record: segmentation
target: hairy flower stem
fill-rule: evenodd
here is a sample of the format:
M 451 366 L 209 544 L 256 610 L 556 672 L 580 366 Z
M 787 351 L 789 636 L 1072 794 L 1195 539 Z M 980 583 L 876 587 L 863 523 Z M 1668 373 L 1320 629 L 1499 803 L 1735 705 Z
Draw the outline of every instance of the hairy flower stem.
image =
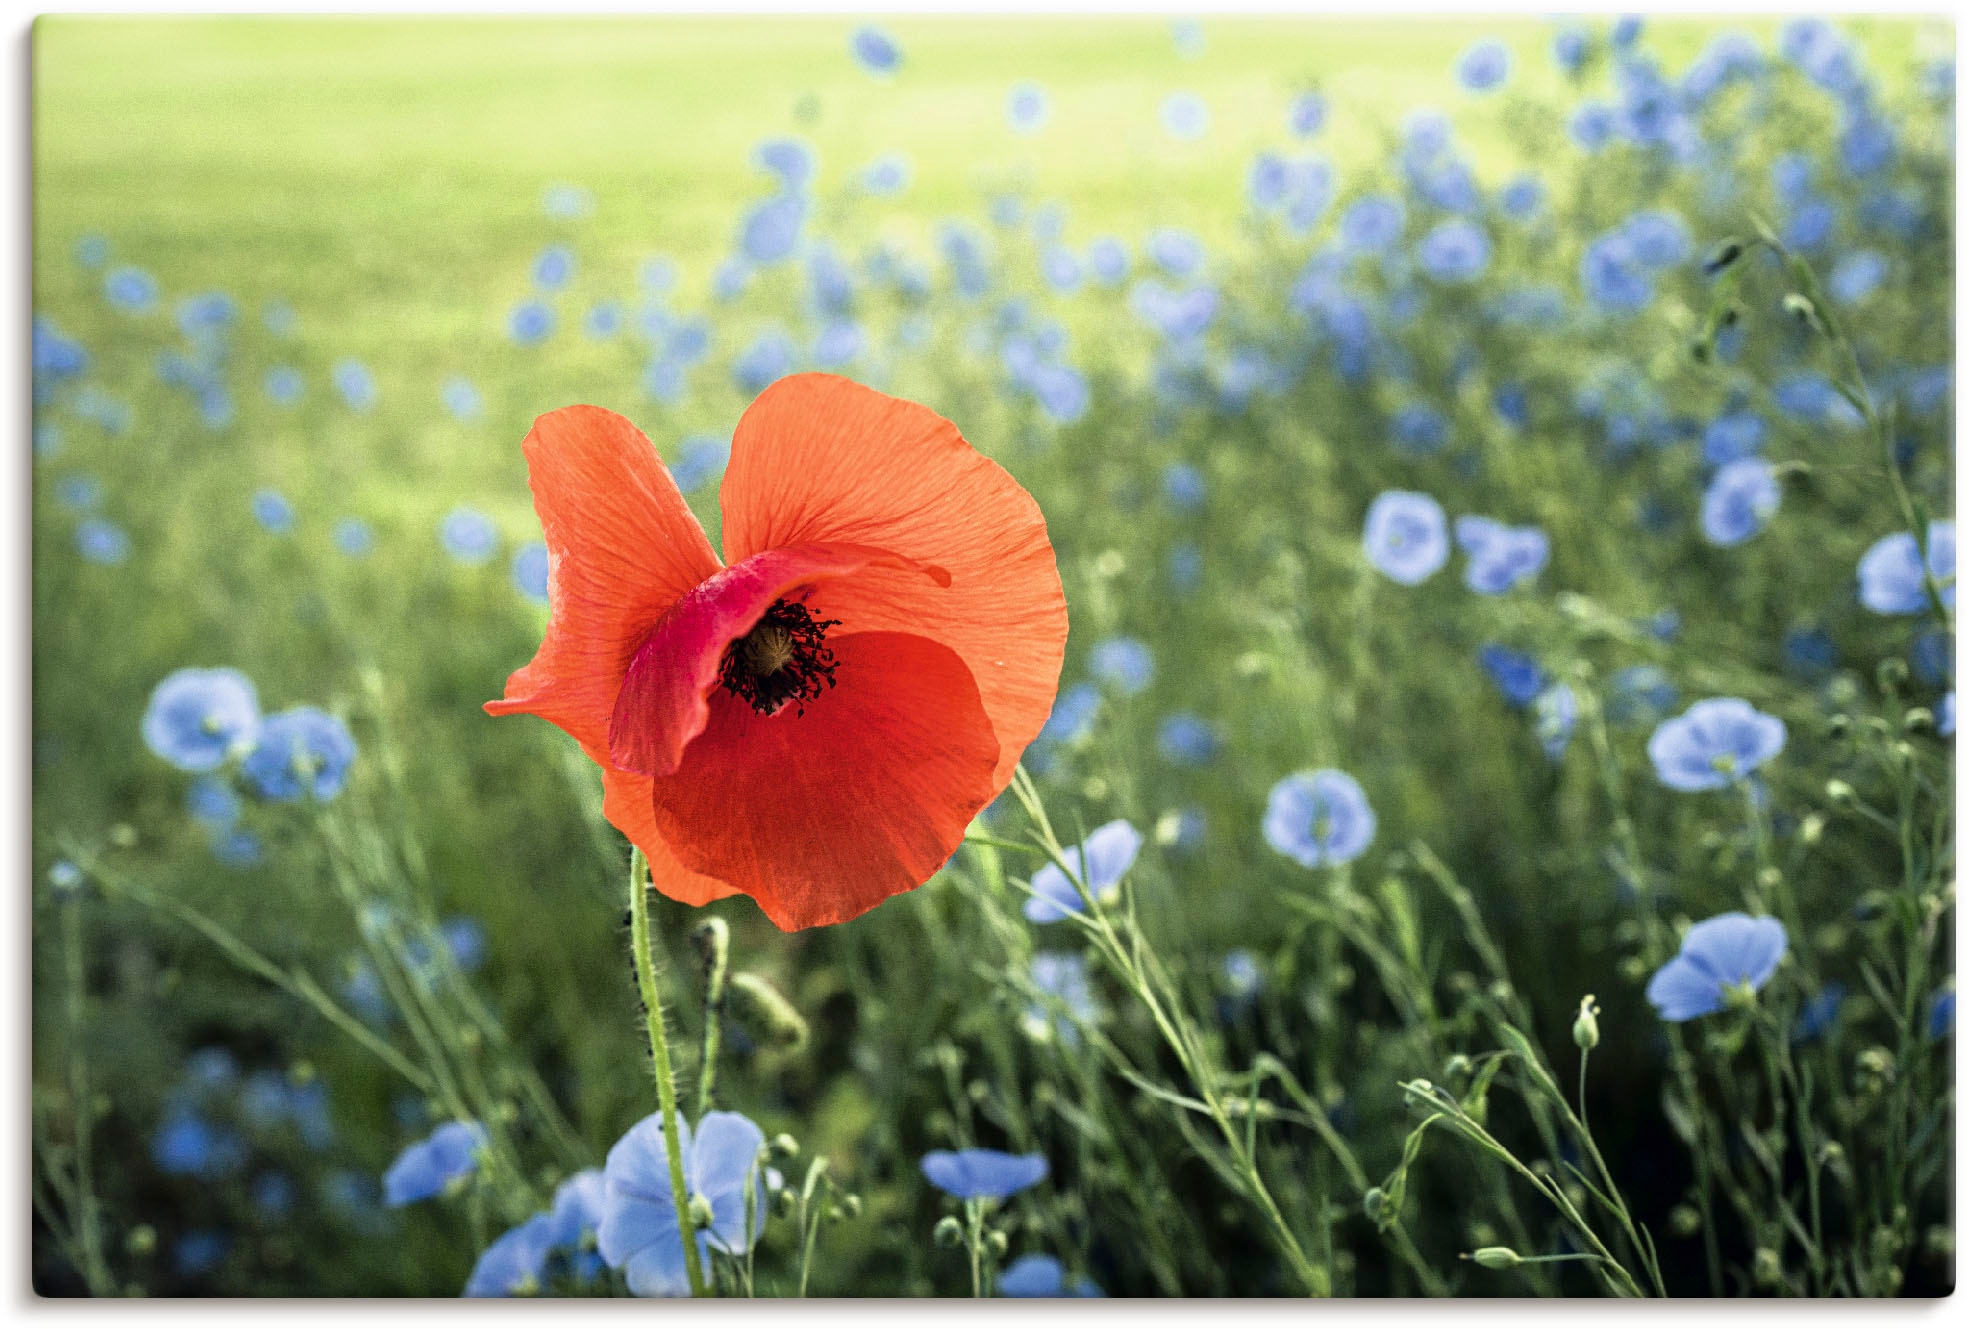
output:
M 632 953 L 639 993 L 645 1009 L 647 1035 L 653 1059 L 657 1094 L 662 1115 L 671 1184 L 691 1295 L 702 1298 L 707 1290 L 692 1218 L 680 1144 L 677 1094 L 662 1005 L 653 965 L 648 899 L 647 862 L 640 848 L 632 850 L 629 890 L 629 907 Z

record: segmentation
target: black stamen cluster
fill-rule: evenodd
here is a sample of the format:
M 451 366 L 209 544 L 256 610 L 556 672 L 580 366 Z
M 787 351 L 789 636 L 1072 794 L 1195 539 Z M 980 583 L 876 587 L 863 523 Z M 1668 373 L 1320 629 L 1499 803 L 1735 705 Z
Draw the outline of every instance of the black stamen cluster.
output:
M 727 690 L 747 701 L 758 713 L 773 714 L 790 701 L 800 703 L 795 715 L 804 715 L 804 702 L 817 698 L 824 689 L 835 685 L 836 658 L 824 645 L 826 629 L 839 625 L 840 620 L 815 620 L 804 605 L 779 599 L 772 605 L 747 637 L 729 644 L 721 662 L 720 681 Z M 763 674 L 753 667 L 745 647 L 750 637 L 763 633 L 784 633 L 791 652 L 779 667 Z

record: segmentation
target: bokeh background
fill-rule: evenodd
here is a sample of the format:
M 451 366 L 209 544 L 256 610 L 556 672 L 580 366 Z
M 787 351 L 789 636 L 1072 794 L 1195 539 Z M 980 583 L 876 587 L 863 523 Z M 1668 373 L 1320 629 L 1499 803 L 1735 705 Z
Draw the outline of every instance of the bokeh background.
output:
M 497 1204 L 379 1208 L 377 1176 L 434 1118 L 361 1044 L 231 957 L 170 901 L 341 1000 L 383 1040 L 409 1045 L 349 899 L 350 873 L 450 955 L 485 1019 L 459 1047 L 521 1119 L 538 1185 L 600 1157 L 649 1104 L 620 921 L 624 842 L 601 821 L 595 773 L 558 730 L 479 711 L 539 641 L 545 573 L 518 443 L 535 414 L 575 401 L 621 410 L 651 435 L 715 540 L 722 452 L 743 405 L 780 373 L 825 367 L 933 406 L 1030 488 L 1048 516 L 1073 620 L 1060 715 L 1029 761 L 1063 827 L 1127 818 L 1148 835 L 1135 887 L 1146 926 L 1209 1008 L 1238 953 L 1275 980 L 1231 1046 L 1319 1047 L 1330 1100 L 1375 1176 L 1399 1153 L 1397 1079 L 1432 1073 L 1455 1039 L 1402 1032 L 1362 953 L 1290 963 L 1307 939 L 1279 898 L 1315 882 L 1259 834 L 1268 789 L 1294 769 L 1337 766 L 1360 780 L 1380 825 L 1357 882 L 1409 872 L 1420 840 L 1473 891 L 1553 1049 L 1586 991 L 1605 1003 L 1599 1118 L 1653 1222 L 1683 1200 L 1689 1167 L 1659 1110 L 1664 1061 L 1631 915 L 1637 888 L 1675 917 L 1738 908 L 1750 853 L 1738 804 L 1663 790 L 1643 753 L 1652 725 L 1703 695 L 1742 695 L 1792 728 L 1764 786 L 1826 971 L 1861 991 L 1852 900 L 1900 878 L 1893 834 L 1848 816 L 1820 841 L 1797 838 L 1835 776 L 1865 787 L 1871 766 L 1823 735 L 1827 716 L 1932 710 L 1952 688 L 1952 641 L 1931 616 L 1872 613 L 1854 594 L 1860 554 L 1906 523 L 1824 340 L 1780 308 L 1788 278 L 1768 254 L 1745 259 L 1727 296 L 1702 259 L 1763 222 L 1814 267 L 1893 421 L 1894 464 L 1928 512 L 1952 512 L 1954 32 L 1946 22 L 929 20 L 762 20 L 41 20 L 34 29 L 34 797 L 36 1152 L 52 1175 L 73 1164 L 80 1061 L 109 1285 L 151 1293 L 452 1294 L 501 1220 Z M 1113 1292 L 1278 1292 L 1262 1243 L 1164 1122 L 1141 1157 L 1087 1153 L 1072 1114 L 1031 1111 L 1071 1081 L 1007 978 L 1050 942 L 986 928 L 960 860 L 935 883 L 844 928 L 783 937 L 745 900 L 722 901 L 740 963 L 771 978 L 813 1029 L 794 1052 L 738 1035 L 723 1099 L 827 1158 L 865 1207 L 826 1229 L 816 1291 L 919 1294 L 969 1290 L 960 1260 L 928 1240 L 939 1208 L 914 1159 L 961 1136 L 1050 1150 L 1058 1187 L 1025 1218 Z M 316 809 L 193 780 L 145 749 L 139 725 L 154 685 L 182 666 L 239 668 L 270 711 L 310 702 L 345 718 L 360 748 L 345 793 Z M 1502 595 L 1466 587 L 1464 556 L 1414 588 L 1377 572 L 1361 549 L 1368 503 L 1393 488 L 1547 533 L 1550 562 Z M 1292 1216 L 1330 1231 L 1354 1292 L 1404 1291 L 1341 1182 L 1320 1193 L 1305 1174 Z M 1775 463 L 1783 502 L 1723 545 L 1702 510 L 1720 465 L 1760 454 Z M 1477 1239 L 1444 1178 L 1414 1231 L 1446 1278 Z M 1440 902 L 1419 908 L 1417 966 L 1445 986 L 1468 968 Z M 1908 1221 L 1915 1287 L 1950 1279 L 1921 1234 L 1948 1223 L 1945 1175 Z M 45 1215 L 37 1221 L 36 1286 L 77 1293 L 88 1283 Z M 661 910 L 687 1030 L 690 910 Z M 1680 1290 L 1704 1290 L 1699 1241 L 1666 1241 Z M 1949 739 L 1916 738 L 1934 781 L 1953 779 Z M 1174 1209 L 1155 1241 L 1123 1230 Z

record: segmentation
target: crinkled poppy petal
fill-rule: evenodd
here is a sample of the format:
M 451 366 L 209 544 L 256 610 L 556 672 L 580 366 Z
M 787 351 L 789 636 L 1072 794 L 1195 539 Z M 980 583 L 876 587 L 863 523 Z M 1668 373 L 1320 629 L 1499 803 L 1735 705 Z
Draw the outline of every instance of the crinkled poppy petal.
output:
M 666 897 L 694 906 L 739 894 L 735 888 L 713 877 L 689 871 L 676 858 L 656 826 L 652 804 L 653 782 L 649 777 L 602 766 L 604 793 L 603 810 L 605 818 L 645 853 L 654 887 Z
M 951 423 L 930 410 L 831 375 L 809 373 L 784 377 L 765 390 L 740 418 L 721 492 L 724 547 L 734 562 L 766 549 L 800 543 L 848 542 L 872 545 L 950 572 L 951 586 L 938 592 L 906 572 L 877 570 L 819 589 L 808 606 L 816 615 L 842 620 L 844 632 L 898 631 L 941 641 L 967 664 L 1001 747 L 994 778 L 1002 788 L 1024 749 L 1046 722 L 1056 692 L 1068 628 L 1065 600 L 1043 516 L 1033 498 L 1002 468 L 973 449 Z
M 719 571 L 718 559 L 649 440 L 624 417 L 598 407 L 577 404 L 539 416 L 524 443 L 530 481 L 550 560 L 549 587 L 550 621 L 542 644 L 532 661 L 509 677 L 504 698 L 485 704 L 492 715 L 525 712 L 540 715 L 575 737 L 595 760 L 603 761 L 608 750 L 607 729 L 615 699 L 635 650 L 663 614 L 690 589 Z
M 957 848 L 971 819 L 994 795 L 999 746 L 969 671 L 954 651 L 927 638 L 886 632 L 830 637 L 838 683 L 796 716 L 789 707 L 767 716 L 722 687 L 708 695 L 709 722 L 688 747 L 675 774 L 654 781 L 654 821 L 685 867 L 717 876 L 755 900 L 778 927 L 789 930 L 840 922 L 927 880 Z
M 609 759 L 619 769 L 658 777 L 675 771 L 686 747 L 703 727 L 708 713 L 705 694 L 717 685 L 726 647 L 749 632 L 777 599 L 806 601 L 820 584 L 878 565 L 903 563 L 883 550 L 844 544 L 816 544 L 768 550 L 739 562 L 700 584 L 676 602 L 638 647 L 616 698 L 608 730 Z M 940 569 L 906 566 L 906 574 L 934 589 L 948 580 Z

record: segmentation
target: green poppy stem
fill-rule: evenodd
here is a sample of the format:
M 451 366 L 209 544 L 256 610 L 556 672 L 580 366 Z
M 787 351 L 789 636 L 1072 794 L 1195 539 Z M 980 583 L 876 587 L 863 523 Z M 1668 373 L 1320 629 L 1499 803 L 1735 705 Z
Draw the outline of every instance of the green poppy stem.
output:
M 640 848 L 632 849 L 629 896 L 631 942 L 636 979 L 645 1010 L 647 1034 L 652 1055 L 673 1196 L 692 1296 L 703 1297 L 707 1290 L 691 1211 L 680 1144 L 677 1094 L 660 993 L 653 964 L 648 899 L 647 862 Z

